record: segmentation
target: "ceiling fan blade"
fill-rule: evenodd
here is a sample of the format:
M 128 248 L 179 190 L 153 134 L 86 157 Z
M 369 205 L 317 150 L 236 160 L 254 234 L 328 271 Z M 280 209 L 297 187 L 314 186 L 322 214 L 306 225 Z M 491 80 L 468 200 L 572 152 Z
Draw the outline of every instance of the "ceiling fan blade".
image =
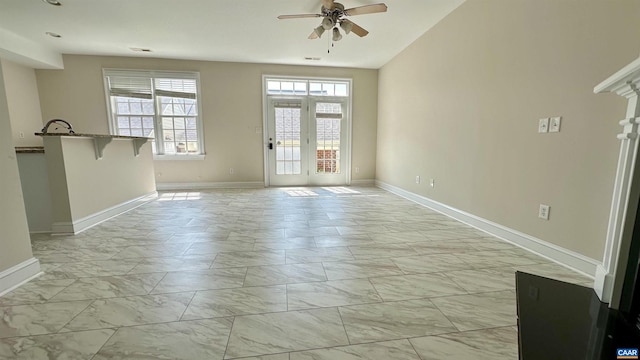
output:
M 278 16 L 278 19 L 289 19 L 304 18 L 321 17 L 324 15 L 318 14 L 296 14 L 294 15 L 282 15 Z
M 350 16 L 366 14 L 385 12 L 387 11 L 387 6 L 383 3 L 378 3 L 380 4 L 375 4 L 362 6 L 348 9 L 344 10 L 345 15 Z
M 361 37 L 367 36 L 369 32 L 363 28 L 349 20 L 345 19 L 344 18 L 343 22 L 347 22 L 351 24 L 352 26 L 351 32 L 352 32 Z
M 315 39 L 319 38 L 319 37 L 316 31 L 315 30 L 309 35 L 308 39 L 313 39 L 311 40 Z

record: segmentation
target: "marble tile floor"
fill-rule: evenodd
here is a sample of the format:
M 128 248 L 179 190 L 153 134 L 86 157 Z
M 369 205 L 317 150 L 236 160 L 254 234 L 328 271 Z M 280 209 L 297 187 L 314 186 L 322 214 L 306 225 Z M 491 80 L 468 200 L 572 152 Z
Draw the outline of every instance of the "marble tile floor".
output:
M 372 187 L 341 188 L 288 188 L 163 192 L 158 199 L 74 236 L 33 235 L 32 242 L 34 256 L 40 260 L 44 274 L 0 298 L 0 359 L 261 359 L 265 360 L 362 359 L 517 359 L 517 339 L 514 272 L 520 270 L 586 285 L 591 283 L 591 279 L 386 191 Z

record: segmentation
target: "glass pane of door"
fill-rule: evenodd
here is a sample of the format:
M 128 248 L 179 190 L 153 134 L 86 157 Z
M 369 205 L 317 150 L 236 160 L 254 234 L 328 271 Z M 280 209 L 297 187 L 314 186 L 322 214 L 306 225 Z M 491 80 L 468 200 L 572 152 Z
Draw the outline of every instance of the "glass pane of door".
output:
M 301 107 L 284 107 L 275 105 L 275 143 L 274 145 L 276 153 L 276 175 L 297 175 L 301 174 Z
M 315 108 L 316 129 L 315 170 L 316 174 L 340 174 L 341 170 L 341 131 L 343 115 L 342 112 L 342 104 L 338 103 L 317 102 Z

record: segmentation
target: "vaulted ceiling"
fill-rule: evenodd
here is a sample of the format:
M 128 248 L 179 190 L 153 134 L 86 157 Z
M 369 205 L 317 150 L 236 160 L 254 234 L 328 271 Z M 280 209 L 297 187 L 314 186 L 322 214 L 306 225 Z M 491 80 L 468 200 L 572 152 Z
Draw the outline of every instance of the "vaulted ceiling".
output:
M 277 16 L 283 14 L 316 13 L 320 12 L 320 0 L 106 0 L 60 0 L 62 6 L 53 6 L 42 0 L 1 0 L 0 5 L 0 56 L 14 60 L 35 59 L 34 67 L 56 67 L 38 59 L 61 54 L 75 54 L 152 57 L 198 60 L 373 68 L 379 68 L 414 41 L 461 4 L 465 0 L 342 0 L 346 8 L 384 2 L 388 5 L 388 12 L 355 16 L 349 19 L 371 32 L 368 36 L 361 38 L 352 33 L 332 45 L 326 32 L 321 39 L 309 40 L 308 36 L 320 22 L 319 18 L 278 20 Z M 132 48 L 150 49 L 151 53 L 135 52 Z M 50 37 L 47 32 L 59 34 L 60 38 Z M 308 60 L 304 58 L 320 58 L 320 60 Z

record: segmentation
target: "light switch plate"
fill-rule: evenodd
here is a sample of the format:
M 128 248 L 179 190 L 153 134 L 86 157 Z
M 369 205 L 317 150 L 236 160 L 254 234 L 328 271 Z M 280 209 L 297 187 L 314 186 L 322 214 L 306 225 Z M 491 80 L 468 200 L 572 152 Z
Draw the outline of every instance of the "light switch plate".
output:
M 549 118 L 540 118 L 539 121 L 538 132 L 541 133 L 547 133 L 549 130 Z
M 550 118 L 549 131 L 550 132 L 560 132 L 560 128 L 561 122 L 562 117 L 560 116 L 558 117 L 554 117 Z
M 538 217 L 545 220 L 549 220 L 550 205 L 541 204 L 539 206 L 539 210 Z

